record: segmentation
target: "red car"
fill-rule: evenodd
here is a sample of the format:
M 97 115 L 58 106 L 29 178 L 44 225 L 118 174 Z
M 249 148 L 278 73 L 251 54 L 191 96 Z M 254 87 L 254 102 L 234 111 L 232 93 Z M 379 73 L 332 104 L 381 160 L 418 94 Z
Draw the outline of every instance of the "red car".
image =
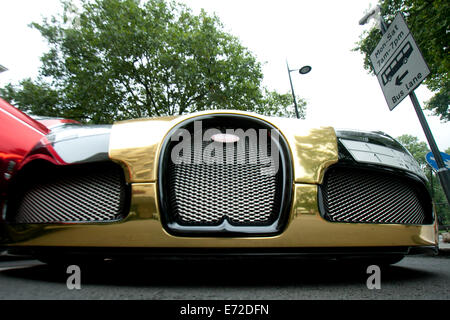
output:
M 4 197 L 6 190 L 7 183 L 22 164 L 25 157 L 39 141 L 45 137 L 50 131 L 46 126 L 36 121 L 14 107 L 4 100 L 0 98 L 0 122 L 2 125 L 0 132 L 0 141 L 2 141 L 0 149 L 0 196 Z
M 31 117 L 16 108 L 4 100 L 0 98 L 0 121 L 1 125 L 0 136 L 0 209 L 5 198 L 8 184 L 12 177 L 17 172 L 27 163 L 36 159 L 43 159 L 55 164 L 64 164 L 66 163 L 56 152 L 46 136 L 56 131 L 61 127 L 68 124 L 80 126 L 78 121 L 60 118 L 44 117 Z

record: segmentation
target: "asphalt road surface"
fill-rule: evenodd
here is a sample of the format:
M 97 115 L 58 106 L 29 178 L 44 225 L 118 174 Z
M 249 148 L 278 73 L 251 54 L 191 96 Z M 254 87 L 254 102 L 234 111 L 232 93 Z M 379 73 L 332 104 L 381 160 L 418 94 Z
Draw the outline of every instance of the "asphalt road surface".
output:
M 367 280 L 371 276 L 363 266 L 355 266 L 334 262 L 312 262 L 232 261 L 199 261 L 151 262 L 126 264 L 109 261 L 97 266 L 80 266 L 80 289 L 69 290 L 67 284 L 69 277 L 75 273 L 67 273 L 67 267 L 51 267 L 36 260 L 0 261 L 0 299 L 64 299 L 68 300 L 91 299 L 215 299 L 285 300 L 303 299 L 450 299 L 450 255 L 433 257 L 423 256 L 411 256 L 392 266 L 380 268 L 380 289 L 368 289 Z

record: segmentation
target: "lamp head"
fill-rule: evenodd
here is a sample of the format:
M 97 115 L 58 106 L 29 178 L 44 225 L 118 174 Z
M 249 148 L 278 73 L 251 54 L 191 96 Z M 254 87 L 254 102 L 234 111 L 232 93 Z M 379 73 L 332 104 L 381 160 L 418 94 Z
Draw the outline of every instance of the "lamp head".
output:
M 310 67 L 312 66 L 303 66 L 303 67 L 299 69 L 299 73 L 302 74 L 306 74 L 310 72 L 312 68 Z

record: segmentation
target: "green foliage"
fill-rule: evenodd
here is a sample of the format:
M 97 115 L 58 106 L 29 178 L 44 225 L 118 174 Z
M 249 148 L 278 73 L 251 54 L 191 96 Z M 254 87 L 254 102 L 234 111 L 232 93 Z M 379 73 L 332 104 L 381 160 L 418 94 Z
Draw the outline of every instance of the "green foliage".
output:
M 449 104 L 450 88 L 449 76 L 450 62 L 449 48 L 450 38 L 448 31 L 450 28 L 450 2 L 447 0 L 380 0 L 379 4 L 382 8 L 382 15 L 388 25 L 392 21 L 398 12 L 403 12 L 407 23 L 430 69 L 431 75 L 424 81 L 428 88 L 436 94 L 426 105 L 426 108 L 433 111 L 433 114 L 440 116 L 441 120 L 446 121 L 450 120 Z M 375 49 L 376 45 L 381 38 L 380 31 L 373 27 L 371 30 L 363 33 L 354 51 L 360 51 L 364 56 L 364 68 L 373 74 L 373 69 L 369 59 L 370 53 Z
M 447 82 L 444 87 L 440 89 L 438 93 L 433 96 L 427 103 L 426 107 L 428 110 L 432 110 L 434 115 L 438 116 L 440 115 L 441 120 L 448 121 L 450 120 L 449 106 L 450 98 L 450 82 Z
M 396 138 L 411 154 L 414 157 L 421 167 L 423 170 L 427 165 L 427 161 L 426 163 L 425 157 L 426 155 L 429 151 L 427 143 L 420 141 L 417 137 L 407 134 L 402 135 Z
M 270 116 L 287 117 L 296 117 L 295 108 L 292 95 L 289 93 L 281 94 L 275 91 L 270 91 L 265 88 L 264 96 L 260 104 L 257 105 L 254 111 L 258 113 L 263 114 Z M 296 97 L 300 119 L 301 118 L 304 119 L 306 115 L 306 101 L 297 96 Z M 285 106 L 287 107 L 280 108 L 280 106 Z
M 425 174 L 428 178 L 428 187 L 430 191 L 438 218 L 440 224 L 449 225 L 450 223 L 450 206 L 449 206 L 444 192 L 437 176 L 432 169 L 427 163 L 424 156 L 430 151 L 426 143 L 411 135 L 406 134 L 396 138 L 411 154 L 416 160 L 424 171 Z M 450 151 L 450 147 L 444 152 L 449 153 Z
M 136 0 L 82 0 L 82 6 L 79 10 L 69 1 L 63 1 L 63 15 L 39 23 L 32 23 L 32 27 L 38 29 L 51 48 L 41 57 L 42 65 L 38 79 L 34 81 L 28 79 L 15 86 L 10 84 L 0 90 L 0 94 L 22 109 L 35 113 L 62 116 L 93 123 L 107 123 L 123 119 L 181 114 L 212 109 L 234 109 L 260 112 L 264 114 L 293 116 L 289 109 L 293 102 L 289 95 L 269 91 L 261 86 L 263 76 L 261 66 L 252 53 L 241 44 L 237 38 L 225 32 L 219 19 L 203 11 L 196 16 L 183 4 L 161 0 L 140 1 Z M 36 93 L 42 93 L 42 98 L 32 100 Z
M 21 106 L 23 111 L 37 114 L 45 116 L 59 116 L 59 110 L 58 106 L 59 96 L 57 92 L 44 83 L 35 83 L 30 79 L 28 78 L 23 80 L 19 83 L 20 89 L 18 87 L 11 84 L 6 85 L 1 91 L 1 95 L 8 100 L 14 100 L 17 104 Z

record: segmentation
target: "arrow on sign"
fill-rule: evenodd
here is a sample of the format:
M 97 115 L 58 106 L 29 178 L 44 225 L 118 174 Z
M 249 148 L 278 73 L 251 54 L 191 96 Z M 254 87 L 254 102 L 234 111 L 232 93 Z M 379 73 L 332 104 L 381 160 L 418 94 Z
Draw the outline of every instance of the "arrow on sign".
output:
M 397 76 L 396 78 L 395 85 L 400 86 L 402 83 L 402 81 L 409 72 L 408 71 L 407 69 L 401 76 Z

